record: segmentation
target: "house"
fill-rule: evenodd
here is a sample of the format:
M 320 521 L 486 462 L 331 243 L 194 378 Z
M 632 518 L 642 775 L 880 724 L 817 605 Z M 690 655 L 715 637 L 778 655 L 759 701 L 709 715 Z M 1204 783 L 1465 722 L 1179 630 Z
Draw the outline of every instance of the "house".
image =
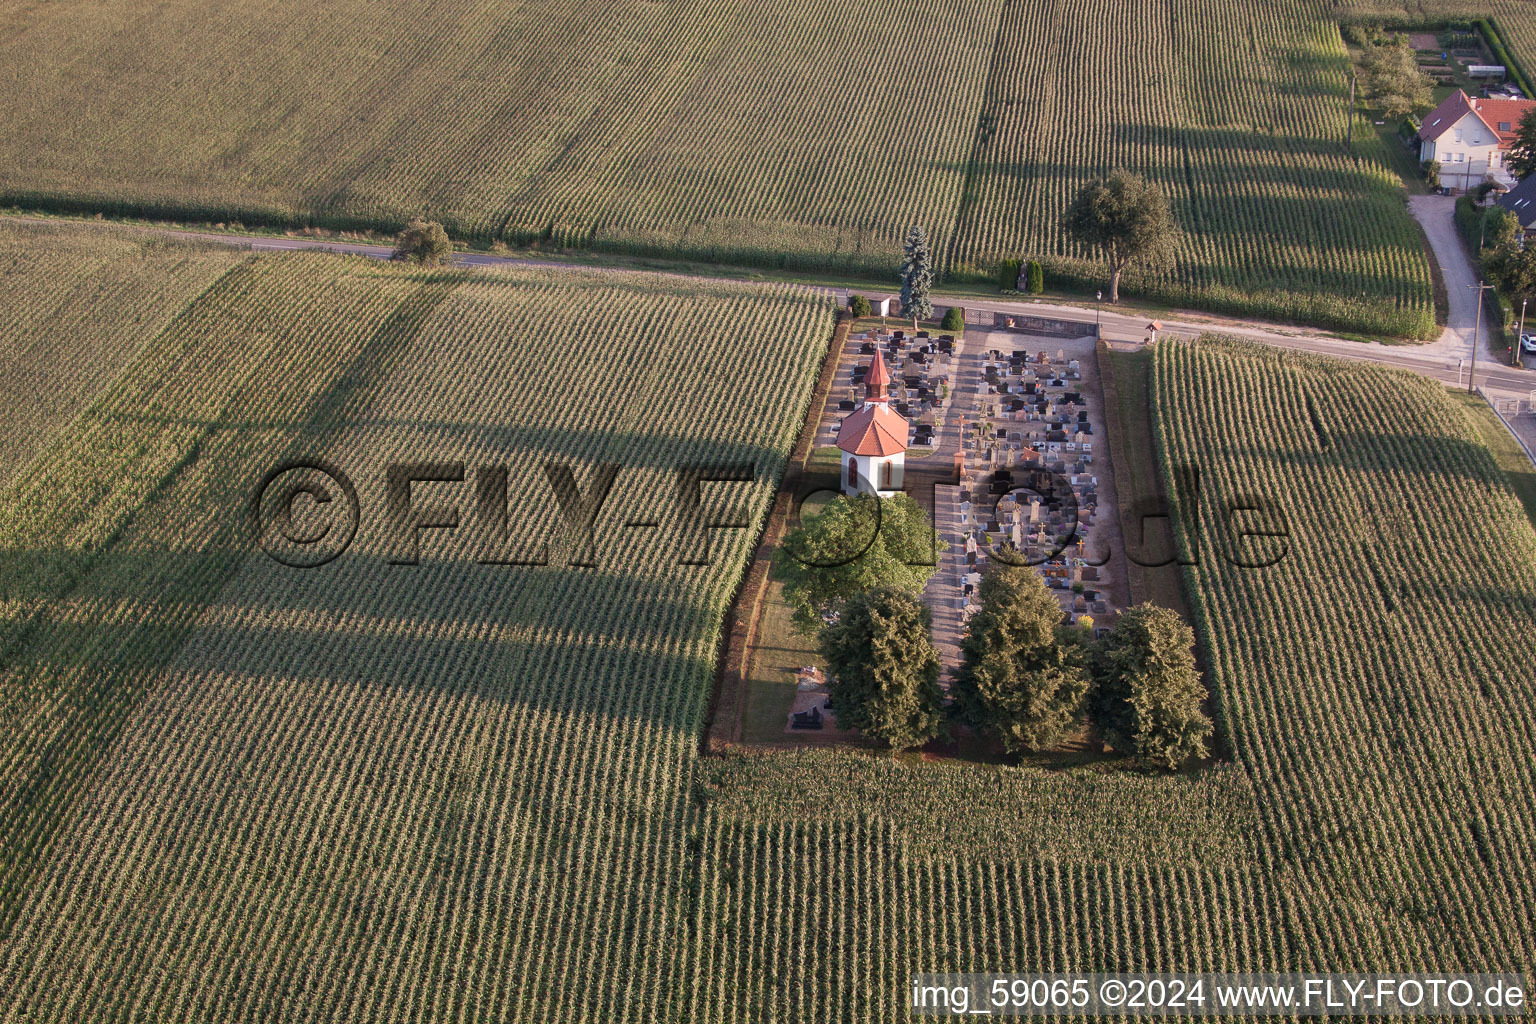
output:
M 1503 163 L 1524 113 L 1536 107 L 1536 101 L 1504 98 L 1475 98 L 1458 89 L 1424 119 L 1419 132 L 1421 161 L 1439 161 L 1441 182 L 1447 186 L 1464 190 L 1474 187 L 1487 178 L 1507 187 L 1516 183 Z
M 1497 204 L 1515 215 L 1527 240 L 1536 239 L 1536 173 L 1528 176 L 1512 189 L 1497 199 Z
M 888 498 L 903 489 L 905 451 L 908 446 L 909 422 L 890 407 L 888 393 L 890 378 L 882 353 L 877 349 L 865 378 L 866 394 L 865 401 L 842 421 L 837 442 L 841 455 L 842 490 L 849 496 L 866 493 Z

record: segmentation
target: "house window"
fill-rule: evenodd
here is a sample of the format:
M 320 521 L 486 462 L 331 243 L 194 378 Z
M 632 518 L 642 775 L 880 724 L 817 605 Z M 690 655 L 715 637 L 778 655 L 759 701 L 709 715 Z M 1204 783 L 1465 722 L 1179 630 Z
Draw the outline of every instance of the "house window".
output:
M 892 482 L 893 471 L 891 462 L 887 461 L 882 464 L 882 472 L 881 477 L 882 481 L 881 488 L 887 490 L 891 488 Z
M 1457 143 L 1463 142 L 1463 131 L 1460 129 L 1454 129 L 1454 138 Z
M 1508 133 L 1511 129 L 1510 122 L 1499 122 L 1498 127 L 1498 131 L 1501 133 Z
M 1465 158 L 1465 154 L 1461 153 L 1456 153 L 1453 157 L 1453 162 L 1457 163 L 1464 162 Z
M 857 459 L 850 459 L 848 465 L 848 476 L 847 485 L 851 488 L 857 487 L 858 480 L 857 469 Z

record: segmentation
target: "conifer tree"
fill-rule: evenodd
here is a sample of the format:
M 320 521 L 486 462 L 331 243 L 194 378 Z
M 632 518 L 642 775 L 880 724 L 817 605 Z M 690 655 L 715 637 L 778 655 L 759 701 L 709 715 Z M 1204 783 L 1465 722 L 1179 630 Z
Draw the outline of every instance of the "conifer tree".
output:
M 954 694 L 960 720 L 984 733 L 997 736 L 1010 752 L 1035 751 L 1059 745 L 1076 725 L 1089 688 L 1089 676 L 1077 659 L 1077 647 L 1060 643 L 1058 633 L 1063 615 L 1060 605 L 1031 567 L 997 564 L 983 577 L 979 592 L 980 610 L 971 620 L 968 633 L 961 642 L 962 664 L 955 677 Z
M 901 270 L 902 285 L 900 294 L 904 315 L 912 318 L 915 332 L 919 319 L 931 319 L 933 315 L 930 293 L 932 281 L 932 265 L 926 233 L 921 226 L 912 226 L 904 245 L 904 258 Z
M 830 697 L 840 726 L 852 728 L 897 750 L 919 746 L 941 733 L 942 721 L 939 656 L 931 640 L 931 613 L 919 596 L 903 589 L 881 588 L 856 594 L 843 608 L 838 621 L 823 632 L 821 647 L 828 664 Z
M 1193 632 L 1177 614 L 1169 609 L 1143 604 L 1127 610 L 1094 651 L 1093 670 L 1096 685 L 1090 700 L 1091 715 L 1111 747 L 1170 769 L 1207 754 L 1207 740 L 1213 729 L 1201 706 L 1206 692 L 1193 658 Z

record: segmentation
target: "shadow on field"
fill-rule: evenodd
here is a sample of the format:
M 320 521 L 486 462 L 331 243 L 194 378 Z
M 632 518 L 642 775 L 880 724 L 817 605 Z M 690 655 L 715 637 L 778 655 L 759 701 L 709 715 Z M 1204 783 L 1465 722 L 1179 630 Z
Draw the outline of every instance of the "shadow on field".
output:
M 1326 468 L 1393 476 L 1409 480 L 1428 478 L 1460 481 L 1481 489 L 1500 483 L 1500 472 L 1482 445 L 1445 435 L 1432 435 L 1419 432 L 1392 434 L 1329 431 L 1327 449 L 1274 448 L 1269 446 L 1233 444 L 1219 447 L 1220 454 L 1237 459 L 1250 459 L 1306 469 Z M 1439 502 L 1473 508 L 1470 494 L 1448 494 L 1443 487 L 1428 496 Z M 1404 458 L 1407 452 L 1415 453 L 1411 458 Z
M 556 426 L 491 424 L 419 417 L 361 417 L 348 418 L 330 428 L 337 438 L 327 445 L 328 460 L 344 468 L 364 460 L 375 462 L 373 437 L 361 438 L 357 460 L 350 459 L 347 432 L 394 431 L 408 434 L 412 445 L 395 444 L 404 459 L 416 461 L 470 460 L 471 465 L 485 464 L 485 455 L 500 452 L 526 460 L 562 460 L 584 463 L 608 461 L 624 466 L 671 469 L 693 465 L 749 464 L 758 467 L 760 475 L 779 471 L 784 454 L 774 447 L 714 437 L 705 432 L 643 431 L 594 426 L 578 430 Z M 280 419 L 196 418 L 162 414 L 117 413 L 103 415 L 103 419 L 140 426 L 189 427 L 212 433 L 247 430 L 303 430 L 306 424 L 298 418 Z

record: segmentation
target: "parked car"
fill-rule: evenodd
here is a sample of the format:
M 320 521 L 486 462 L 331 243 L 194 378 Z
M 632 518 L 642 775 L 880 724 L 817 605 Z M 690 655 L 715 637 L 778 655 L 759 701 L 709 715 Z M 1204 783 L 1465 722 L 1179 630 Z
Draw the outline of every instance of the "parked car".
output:
M 1536 353 L 1536 334 L 1525 334 L 1521 336 L 1521 346 L 1523 351 L 1527 353 Z

